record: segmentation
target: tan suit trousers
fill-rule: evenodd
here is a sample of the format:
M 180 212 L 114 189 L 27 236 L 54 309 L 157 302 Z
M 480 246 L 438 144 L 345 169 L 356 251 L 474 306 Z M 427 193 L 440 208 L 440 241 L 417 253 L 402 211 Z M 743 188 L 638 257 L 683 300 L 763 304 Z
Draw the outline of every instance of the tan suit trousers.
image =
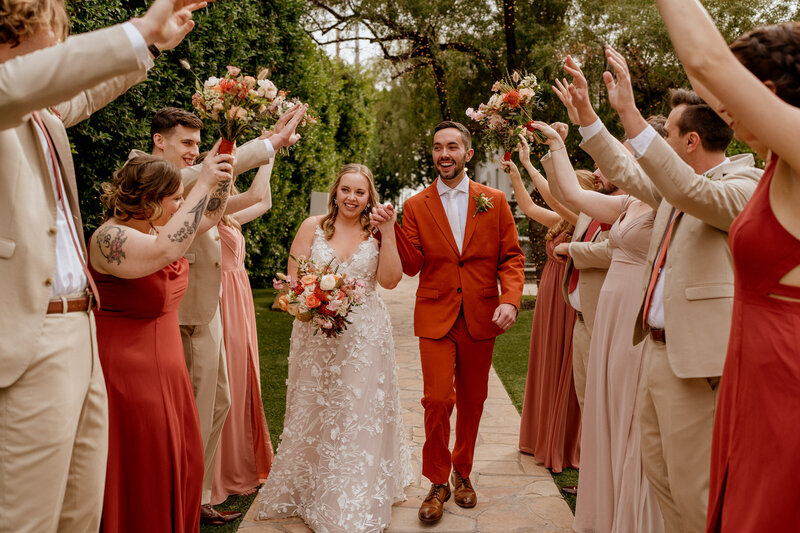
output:
M 639 390 L 639 409 L 643 468 L 651 485 L 656 492 L 667 533 L 705 533 L 708 500 L 711 446 L 719 378 L 678 378 L 670 367 L 665 344 L 646 337 L 644 352 L 644 371 Z
M 88 311 L 46 315 L 38 345 L 38 352 L 20 378 L 0 391 L 0 533 L 36 532 L 95 533 L 99 530 L 105 482 L 108 442 L 108 413 L 106 389 L 97 351 L 94 318 Z
M 223 332 L 219 304 L 213 318 L 208 324 L 190 326 L 184 325 L 180 327 L 186 361 L 195 395 L 204 447 L 204 471 L 202 504 L 210 503 L 214 475 L 215 459 L 222 431 L 230 406 L 230 396 L 226 358 L 223 341 Z
M 586 384 L 586 380 L 589 356 L 591 336 L 591 332 L 582 318 L 578 318 L 575 322 L 573 330 L 572 347 L 573 345 L 573 369 L 574 385 L 581 412 L 583 413 Z

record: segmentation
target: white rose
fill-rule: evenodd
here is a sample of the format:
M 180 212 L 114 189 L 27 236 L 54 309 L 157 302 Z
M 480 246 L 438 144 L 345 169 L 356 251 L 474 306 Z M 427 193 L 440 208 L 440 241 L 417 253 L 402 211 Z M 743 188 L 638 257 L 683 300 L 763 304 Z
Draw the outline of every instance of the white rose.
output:
M 215 77 L 210 77 L 209 79 L 204 82 L 204 88 L 208 89 L 210 88 L 218 85 L 220 81 L 220 79 Z
M 335 276 L 331 274 L 326 275 L 322 276 L 319 287 L 324 291 L 328 291 L 334 289 L 336 285 L 336 280 Z
M 276 86 L 268 79 L 263 79 L 257 81 L 258 86 L 257 93 L 261 96 L 269 99 L 270 100 L 274 99 L 277 95 L 278 91 Z

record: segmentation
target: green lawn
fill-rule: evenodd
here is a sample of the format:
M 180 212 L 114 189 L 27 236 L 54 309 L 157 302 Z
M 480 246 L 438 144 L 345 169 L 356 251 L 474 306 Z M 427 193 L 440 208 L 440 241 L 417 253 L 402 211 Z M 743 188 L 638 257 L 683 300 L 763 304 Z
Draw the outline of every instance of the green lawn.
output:
M 253 293 L 254 297 L 258 334 L 262 395 L 267 423 L 274 448 L 277 449 L 282 430 L 285 407 L 286 382 L 288 365 L 289 340 L 293 319 L 287 313 L 272 311 L 271 307 L 276 291 L 272 289 L 255 289 Z M 232 496 L 224 503 L 215 507 L 221 510 L 247 512 L 256 495 L 248 496 Z M 240 520 L 223 526 L 201 526 L 201 533 L 231 533 L 237 531 Z
M 521 309 L 517 321 L 511 329 L 497 338 L 494 352 L 493 365 L 517 410 L 521 413 L 527 372 L 533 309 Z M 555 481 L 559 488 L 571 485 L 578 485 L 578 469 L 567 468 L 561 474 L 552 474 Z M 575 496 L 568 495 L 561 493 L 574 513 L 575 507 Z
M 292 317 L 285 313 L 272 311 L 271 307 L 276 291 L 272 289 L 253 289 L 258 333 L 262 393 L 266 417 L 273 444 L 276 450 L 282 430 L 285 407 L 286 382 L 288 367 L 289 338 L 292 326 Z M 493 365 L 517 410 L 521 412 L 527 371 L 531 325 L 533 310 L 523 308 L 514 326 L 504 334 L 497 338 Z M 256 495 L 244 496 L 233 496 L 216 508 L 222 510 L 237 510 L 245 514 Z M 560 474 L 553 474 L 557 486 L 577 485 L 578 470 L 568 469 Z M 201 533 L 231 533 L 238 530 L 239 520 L 225 526 L 201 526 Z M 564 495 L 566 500 L 574 512 L 575 497 Z

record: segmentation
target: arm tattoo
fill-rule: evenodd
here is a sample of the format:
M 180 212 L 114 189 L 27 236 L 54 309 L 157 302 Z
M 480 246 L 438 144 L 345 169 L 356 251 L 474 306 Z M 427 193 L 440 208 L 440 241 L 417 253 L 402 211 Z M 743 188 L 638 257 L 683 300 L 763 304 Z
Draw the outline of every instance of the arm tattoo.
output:
M 204 196 L 189 212 L 191 220 L 184 220 L 182 227 L 172 234 L 168 234 L 168 237 L 171 242 L 182 242 L 195 233 L 200 223 L 206 203 L 208 199 L 208 196 Z
M 230 180 L 226 179 L 219 182 L 216 189 L 212 194 L 206 207 L 205 216 L 212 217 L 216 215 L 226 204 L 230 189 Z
M 98 230 L 96 236 L 96 242 L 101 255 L 106 259 L 109 264 L 114 263 L 119 266 L 126 255 L 123 249 L 123 245 L 127 239 L 124 228 L 117 226 L 106 226 Z

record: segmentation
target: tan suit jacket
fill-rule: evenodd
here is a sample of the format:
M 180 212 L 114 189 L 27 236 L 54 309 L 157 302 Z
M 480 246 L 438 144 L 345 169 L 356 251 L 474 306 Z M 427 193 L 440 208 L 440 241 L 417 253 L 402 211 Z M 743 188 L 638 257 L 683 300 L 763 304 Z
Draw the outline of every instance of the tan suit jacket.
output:
M 581 302 L 581 313 L 590 333 L 593 327 L 599 295 L 611 262 L 611 254 L 607 241 L 608 231 L 598 231 L 594 237 L 584 245 L 571 247 L 572 256 L 568 258 L 562 282 L 562 294 L 565 301 L 569 304 L 569 281 L 574 267 L 580 270 L 578 285 Z M 578 243 L 582 241 L 593 218 L 583 213 L 579 213 L 573 234 L 572 243 Z M 566 202 L 558 184 L 555 180 L 548 179 L 551 193 L 556 199 L 573 212 L 578 210 Z M 553 169 L 550 152 L 540 160 L 547 175 L 551 177 Z
M 683 212 L 675 223 L 664 266 L 664 312 L 668 359 L 673 372 L 680 378 L 712 377 L 721 375 L 726 353 L 731 322 L 734 287 L 732 262 L 727 231 L 754 191 L 763 171 L 754 167 L 753 157 L 749 154 L 734 156 L 731 161 L 715 169 L 710 177 L 698 176 L 660 136 L 656 136 L 637 164 L 622 145 L 604 128 L 601 132 L 587 140 L 581 145 L 593 158 L 606 176 L 621 188 L 657 209 L 647 263 L 646 275 L 641 282 L 641 306 L 634 326 L 633 343 L 638 343 L 650 332 L 643 320 L 644 302 L 654 261 L 673 206 Z
M 121 26 L 109 28 L 68 38 L 64 43 L 10 60 L 0 65 L 0 155 L 3 161 L 0 173 L 0 306 L 4 311 L 0 316 L 0 388 L 10 385 L 24 372 L 37 350 L 38 342 L 50 296 L 56 257 L 55 252 L 57 207 L 50 174 L 50 161 L 46 159 L 30 112 L 40 110 L 43 122 L 52 138 L 59 162 L 65 190 L 81 245 L 85 251 L 72 155 L 65 128 L 78 122 L 113 99 L 131 84 L 145 77 L 145 69 L 139 65 L 133 48 Z M 46 109 L 54 106 L 63 119 Z
M 197 236 L 185 254 L 190 266 L 187 291 L 179 307 L 179 324 L 184 325 L 195 325 L 208 324 L 214 316 L 219 301 L 221 282 L 221 268 L 222 264 L 220 240 L 217 228 L 213 227 L 209 231 Z M 234 171 L 236 175 L 269 162 L 268 152 L 264 142 L 255 139 L 238 148 Z M 199 175 L 200 165 L 185 168 L 182 172 L 185 188 L 190 189 Z

